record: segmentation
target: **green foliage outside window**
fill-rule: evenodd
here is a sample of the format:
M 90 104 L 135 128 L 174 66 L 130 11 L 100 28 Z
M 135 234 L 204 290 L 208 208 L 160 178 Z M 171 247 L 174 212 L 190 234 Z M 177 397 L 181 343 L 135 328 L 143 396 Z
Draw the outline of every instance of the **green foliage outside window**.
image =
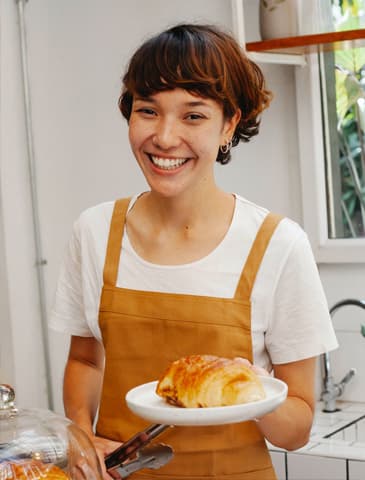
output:
M 365 48 L 356 48 L 349 50 L 335 50 L 336 88 L 337 129 L 339 144 L 339 158 L 341 173 L 341 206 L 343 217 L 344 237 L 365 237 Z M 345 30 L 365 27 L 359 24 L 365 14 L 365 1 L 358 0 L 333 1 L 341 11 L 337 10 L 337 20 L 335 16 L 336 30 Z

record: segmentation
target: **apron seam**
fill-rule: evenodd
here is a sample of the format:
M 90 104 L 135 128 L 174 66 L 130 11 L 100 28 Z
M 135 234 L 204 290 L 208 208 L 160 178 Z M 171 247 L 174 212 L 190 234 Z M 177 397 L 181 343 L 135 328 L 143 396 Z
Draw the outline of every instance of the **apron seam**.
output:
M 198 325 L 202 325 L 201 321 L 184 320 L 184 319 L 181 320 L 177 319 L 177 320 L 166 317 L 161 317 L 155 316 L 153 320 L 164 321 L 170 323 L 187 324 Z M 248 332 L 251 332 L 251 329 L 249 327 L 242 325 L 238 325 L 232 324 L 225 322 L 220 323 L 214 322 L 204 322 L 204 325 L 219 326 L 221 327 L 224 326 L 230 327 L 238 329 L 242 329 Z M 114 310 L 101 310 L 101 314 L 103 312 L 108 313 L 112 313 L 120 317 L 126 316 L 129 318 L 144 318 L 148 319 L 152 318 L 148 315 L 136 315 L 129 313 L 128 314 L 112 311 Z M 99 322 L 102 322 L 102 319 L 99 319 Z
M 115 291 L 121 294 L 131 294 L 143 297 L 148 296 L 152 296 L 163 295 L 167 297 L 172 299 L 181 298 L 181 300 L 190 299 L 194 302 L 207 301 L 215 303 L 226 302 L 234 303 L 234 304 L 250 306 L 251 304 L 250 299 L 243 299 L 232 297 L 212 297 L 208 295 L 199 295 L 180 293 L 167 292 L 149 291 L 131 289 L 105 284 L 104 284 L 101 291 L 106 291 L 111 292 Z
M 263 472 L 267 470 L 272 470 L 272 464 L 259 469 L 255 468 L 256 469 L 248 470 L 243 472 L 229 473 L 220 473 L 218 477 L 214 474 L 202 475 L 193 475 L 193 478 L 213 478 L 230 477 L 244 474 L 243 475 Z M 172 474 L 162 473 L 146 473 L 140 472 L 139 475 L 145 475 L 150 477 L 161 478 L 165 477 L 167 478 L 172 476 L 176 478 L 192 478 L 191 475 Z

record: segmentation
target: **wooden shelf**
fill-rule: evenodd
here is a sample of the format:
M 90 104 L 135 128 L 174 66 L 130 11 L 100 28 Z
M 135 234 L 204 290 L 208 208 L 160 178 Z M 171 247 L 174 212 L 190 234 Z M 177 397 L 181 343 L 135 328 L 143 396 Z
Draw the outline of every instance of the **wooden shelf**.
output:
M 299 36 L 284 38 L 278 38 L 256 42 L 252 42 L 246 43 L 246 49 L 250 52 L 269 52 L 273 53 L 302 54 L 330 50 L 342 49 L 365 48 L 365 29 L 359 29 L 355 30 L 343 31 Z

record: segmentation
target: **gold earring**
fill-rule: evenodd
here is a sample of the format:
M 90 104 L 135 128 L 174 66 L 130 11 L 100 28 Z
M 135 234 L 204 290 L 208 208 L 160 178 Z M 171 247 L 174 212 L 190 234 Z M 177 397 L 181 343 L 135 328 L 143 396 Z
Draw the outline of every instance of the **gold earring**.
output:
M 226 154 L 231 150 L 232 146 L 232 140 L 230 140 L 224 145 L 220 145 L 219 149 L 222 154 Z

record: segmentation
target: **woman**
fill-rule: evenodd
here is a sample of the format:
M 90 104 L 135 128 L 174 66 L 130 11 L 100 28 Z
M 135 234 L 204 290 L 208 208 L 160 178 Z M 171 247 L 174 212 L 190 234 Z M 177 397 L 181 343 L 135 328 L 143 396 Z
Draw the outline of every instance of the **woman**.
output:
M 64 384 L 65 413 L 89 434 L 99 451 L 106 454 L 147 424 L 130 412 L 124 402 L 125 393 L 132 387 L 157 379 L 171 361 L 193 353 L 245 358 L 253 368 L 270 372 L 288 384 L 288 398 L 277 410 L 256 421 L 213 427 L 178 427 L 165 434 L 164 441 L 174 447 L 175 456 L 171 463 L 152 474 L 135 473 L 135 478 L 201 479 L 275 479 L 265 440 L 285 449 L 297 449 L 307 442 L 312 423 L 315 400 L 314 385 L 315 357 L 337 346 L 325 298 L 307 238 L 301 228 L 289 219 L 277 216 L 237 195 L 222 191 L 214 180 L 214 163 L 228 163 L 231 148 L 258 133 L 259 116 L 271 101 L 260 69 L 246 57 L 232 37 L 215 27 L 203 25 L 178 25 L 145 42 L 133 56 L 125 75 L 119 106 L 129 125 L 129 140 L 135 157 L 151 189 L 125 200 L 103 204 L 85 211 L 76 223 L 61 273 L 52 320 L 53 327 L 70 333 L 72 337 Z M 96 434 L 92 427 L 99 407 Z

